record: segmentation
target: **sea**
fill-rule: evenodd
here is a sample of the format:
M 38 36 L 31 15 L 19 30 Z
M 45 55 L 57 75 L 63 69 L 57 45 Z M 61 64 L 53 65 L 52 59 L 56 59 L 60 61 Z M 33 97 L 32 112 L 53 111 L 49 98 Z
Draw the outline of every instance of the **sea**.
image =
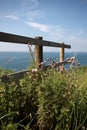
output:
M 32 60 L 34 56 L 34 54 L 31 55 L 29 52 L 0 52 L 0 68 L 12 70 L 17 71 L 21 71 L 27 69 L 28 69 L 31 64 Z M 71 57 L 75 56 L 76 60 L 77 59 L 81 66 L 86 66 L 87 64 L 87 52 L 75 52 L 77 53 L 73 52 L 65 52 L 65 59 L 69 57 Z M 59 62 L 59 58 L 60 56 L 59 52 L 44 52 L 43 55 L 43 61 L 46 61 L 47 66 L 49 63 L 50 65 L 53 59 L 55 62 Z

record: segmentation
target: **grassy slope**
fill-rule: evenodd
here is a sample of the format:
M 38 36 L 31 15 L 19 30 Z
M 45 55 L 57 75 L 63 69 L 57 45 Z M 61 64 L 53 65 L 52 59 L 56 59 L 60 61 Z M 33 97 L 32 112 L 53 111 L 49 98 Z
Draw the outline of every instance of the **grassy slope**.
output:
M 85 130 L 87 122 L 87 67 L 82 67 L 82 68 L 60 74 L 58 71 L 53 70 L 49 70 L 45 72 L 40 72 L 30 75 L 28 75 L 24 78 L 17 82 L 13 81 L 9 81 L 5 83 L 0 82 L 0 120 L 2 130 L 8 130 L 12 129 L 15 130 L 18 128 L 19 130 L 21 129 L 30 130 L 28 129 L 35 130 L 83 130 L 81 129 Z M 2 70 L 0 70 L 1 75 L 2 74 Z

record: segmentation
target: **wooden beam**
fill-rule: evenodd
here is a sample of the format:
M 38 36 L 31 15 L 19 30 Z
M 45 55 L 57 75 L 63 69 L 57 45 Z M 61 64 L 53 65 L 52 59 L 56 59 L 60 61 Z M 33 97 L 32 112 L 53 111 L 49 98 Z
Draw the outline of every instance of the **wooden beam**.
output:
M 33 73 L 29 70 L 22 70 L 24 71 L 20 71 L 13 73 L 7 74 L 0 77 L 0 78 L 2 82 L 6 82 L 7 80 L 7 83 L 9 79 L 12 80 L 10 79 L 14 80 L 18 80 L 24 78 L 24 77 L 27 73 L 31 73 L 29 74 Z
M 12 79 L 13 80 L 18 80 L 24 78 L 25 75 L 28 74 L 32 74 L 32 71 L 28 69 L 26 70 L 24 70 L 12 73 L 7 74 L 0 77 L 0 78 L 2 82 L 7 82 L 5 81 L 9 82 L 7 81 Z M 57 67 L 63 64 L 64 66 L 64 64 L 68 64 L 71 63 L 71 59 L 70 61 L 66 60 L 61 62 L 56 63 L 56 67 Z M 50 66 L 52 65 L 47 65 L 49 66 L 44 66 L 42 70 L 43 71 L 49 69 L 53 68 Z M 41 70 L 38 69 L 38 71 L 42 71 Z
M 16 34 L 11 34 L 3 32 L 0 32 L 0 42 L 8 42 L 15 43 L 26 44 L 37 45 L 44 46 L 57 47 L 67 48 L 71 48 L 71 46 L 70 45 L 58 43 L 50 41 L 42 40 L 28 37 L 24 36 L 14 35 Z

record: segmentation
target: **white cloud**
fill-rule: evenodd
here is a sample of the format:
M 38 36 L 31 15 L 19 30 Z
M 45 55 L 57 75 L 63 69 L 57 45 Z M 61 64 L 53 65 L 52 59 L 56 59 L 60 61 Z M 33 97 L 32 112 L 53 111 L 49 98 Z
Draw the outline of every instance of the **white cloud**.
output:
M 21 0 L 21 3 L 24 8 L 25 6 L 29 8 L 29 9 L 33 9 L 37 7 L 39 5 L 39 1 L 37 0 Z
M 71 48 L 74 52 L 74 50 L 83 51 L 87 52 L 87 38 L 78 37 L 78 36 L 73 35 L 71 36 L 67 36 L 66 38 L 68 43 L 71 45 Z
M 49 39 L 50 39 L 50 41 L 58 42 L 62 43 L 60 42 L 65 42 L 63 43 L 71 45 L 72 49 L 74 48 L 75 49 L 80 47 L 81 46 L 86 46 L 87 44 L 87 38 L 82 36 L 84 32 L 85 31 L 79 31 L 78 35 L 71 35 L 72 32 L 69 31 L 68 33 L 67 29 L 64 28 L 59 25 L 50 25 L 42 24 L 30 21 L 29 21 L 27 22 L 26 22 L 28 26 L 30 26 L 43 32 L 46 32 L 46 38 Z
M 69 36 L 68 39 L 70 41 L 73 43 L 76 43 L 79 44 L 77 43 L 82 44 L 87 44 L 87 38 L 82 38 L 74 36 Z
M 62 42 L 65 36 L 65 32 L 66 32 L 64 28 L 59 25 L 49 25 L 50 31 L 48 35 L 54 40 L 57 41 L 61 41 Z
M 61 26 L 57 25 L 52 25 L 48 24 L 50 25 L 38 23 L 37 22 L 33 22 L 33 20 L 31 19 L 27 19 L 30 21 L 25 21 L 25 23 L 29 26 L 35 28 L 33 29 L 37 29 L 43 32 L 49 33 L 47 34 L 50 35 L 56 38 L 56 37 L 59 38 L 57 37 L 62 37 L 64 32 L 64 30 Z
M 40 8 L 39 10 L 39 0 L 21 0 L 20 6 L 20 10 L 15 11 L 18 12 L 20 14 L 22 14 L 20 15 L 28 19 L 29 18 L 30 19 L 34 19 L 32 20 L 39 18 L 39 19 L 44 17 L 45 16 L 44 11 L 43 12 Z
M 14 15 L 8 15 L 6 16 L 5 17 L 12 20 L 19 20 L 19 17 L 18 17 Z
M 21 44 L 8 43 L 4 42 L 0 42 L 0 52 L 3 51 L 20 51 L 18 52 L 23 51 L 28 51 L 28 49 L 27 45 Z
M 33 10 L 27 10 L 25 14 L 27 17 L 28 18 L 34 19 L 37 18 L 44 18 L 45 16 L 44 12 L 40 11 L 42 10 L 35 9 Z
M 34 22 L 29 22 L 27 21 L 26 23 L 27 25 L 39 30 L 43 32 L 49 32 L 49 27 L 47 25 Z

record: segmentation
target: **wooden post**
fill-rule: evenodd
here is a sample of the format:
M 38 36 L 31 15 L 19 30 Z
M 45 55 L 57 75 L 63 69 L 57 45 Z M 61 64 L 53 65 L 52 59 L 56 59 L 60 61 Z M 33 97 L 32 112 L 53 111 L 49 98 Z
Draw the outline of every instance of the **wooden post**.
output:
M 41 45 L 42 46 L 38 45 L 35 45 L 35 61 L 36 65 L 40 64 L 43 60 L 43 46 Z M 44 38 L 40 37 L 35 37 L 35 39 L 42 40 Z
M 60 48 L 60 62 L 64 61 L 64 48 L 62 48 L 64 47 Z M 64 44 L 64 43 L 63 42 L 63 44 Z

